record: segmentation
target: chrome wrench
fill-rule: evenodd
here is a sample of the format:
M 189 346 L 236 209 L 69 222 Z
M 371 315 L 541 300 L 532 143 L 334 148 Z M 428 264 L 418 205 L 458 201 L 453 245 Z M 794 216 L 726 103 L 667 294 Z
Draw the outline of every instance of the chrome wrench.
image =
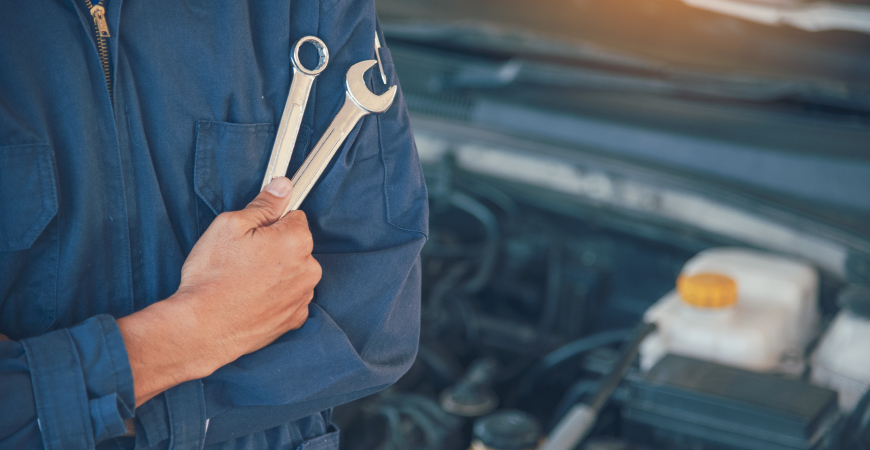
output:
M 363 76 L 367 70 L 378 62 L 374 60 L 367 60 L 354 64 L 348 71 L 346 77 L 346 96 L 344 104 L 302 165 L 291 180 L 293 185 L 290 202 L 284 213 L 298 209 L 341 145 L 360 119 L 365 116 L 372 113 L 382 113 L 390 107 L 395 97 L 397 90 L 397 86 L 392 86 L 383 95 L 377 95 L 371 92 L 366 85 Z
M 261 187 L 261 191 L 271 182 L 273 178 L 285 176 L 289 165 L 311 89 L 314 80 L 325 68 L 329 61 L 329 56 L 327 47 L 321 40 L 313 36 L 307 36 L 300 39 L 295 43 L 291 59 L 293 66 L 293 76 L 292 81 L 268 165 Z M 304 67 L 299 60 L 299 48 L 306 43 L 312 43 L 319 52 L 319 61 L 317 66 L 310 70 Z

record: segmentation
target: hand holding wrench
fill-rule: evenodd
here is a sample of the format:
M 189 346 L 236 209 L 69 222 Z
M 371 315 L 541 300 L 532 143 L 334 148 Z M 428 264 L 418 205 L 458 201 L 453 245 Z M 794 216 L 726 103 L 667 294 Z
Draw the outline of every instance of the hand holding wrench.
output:
M 391 106 L 397 91 L 397 86 L 390 87 L 387 92 L 381 95 L 377 95 L 371 92 L 366 85 L 363 76 L 365 72 L 375 64 L 377 60 L 367 60 L 354 64 L 348 71 L 346 77 L 346 98 L 344 104 L 307 158 L 291 180 L 293 185 L 290 202 L 284 214 L 297 209 L 320 177 L 330 161 L 347 136 L 361 118 L 371 113 L 380 113 L 385 111 Z
M 277 134 L 263 182 L 261 186 L 261 191 L 276 177 L 285 176 L 289 165 L 296 140 L 314 79 L 324 70 L 329 60 L 328 50 L 325 44 L 318 38 L 311 36 L 300 38 L 295 44 L 291 59 L 293 66 L 293 78 Z M 299 50 L 302 45 L 311 42 L 319 51 L 319 61 L 317 66 L 310 70 L 302 66 L 299 60 Z

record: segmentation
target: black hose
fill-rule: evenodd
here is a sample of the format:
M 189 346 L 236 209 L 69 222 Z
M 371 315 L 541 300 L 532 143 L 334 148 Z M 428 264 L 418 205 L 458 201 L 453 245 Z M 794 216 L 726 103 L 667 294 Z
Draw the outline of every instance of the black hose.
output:
M 497 259 L 500 235 L 499 223 L 496 217 L 484 204 L 465 194 L 453 191 L 448 198 L 451 205 L 469 214 L 478 220 L 483 227 L 486 237 L 481 251 L 480 260 L 476 265 L 476 269 L 466 281 L 462 281 L 474 269 L 470 260 L 454 264 L 446 274 L 438 280 L 430 290 L 424 312 L 425 319 L 429 324 L 430 332 L 437 330 L 444 318 L 443 311 L 445 297 L 457 292 L 466 295 L 478 292 L 488 284 L 494 271 Z
M 467 294 L 475 293 L 485 287 L 492 275 L 497 259 L 497 254 L 500 235 L 499 224 L 497 218 L 485 205 L 465 194 L 454 191 L 450 197 L 450 204 L 466 212 L 476 218 L 483 226 L 486 236 L 483 252 L 478 270 L 474 276 L 462 285 L 462 290 Z
M 463 184 L 463 188 L 488 200 L 500 208 L 507 216 L 510 222 L 519 214 L 519 208 L 512 198 L 508 195 L 495 187 L 478 180 L 468 180 Z
M 470 268 L 468 262 L 461 262 L 453 265 L 446 274 L 435 283 L 433 287 L 429 290 L 428 301 L 424 311 L 428 317 L 437 322 L 442 313 L 444 299 L 453 289 L 457 287 Z
M 430 398 L 417 394 L 396 393 L 377 397 L 365 410 L 372 415 L 385 417 L 386 423 L 386 433 L 384 445 L 380 448 L 400 450 L 411 448 L 409 439 L 415 440 L 412 428 L 418 430 L 422 436 L 424 443 L 424 447 L 416 446 L 422 450 L 438 450 L 444 447 L 445 441 L 450 433 L 457 429 L 463 423 L 460 419 L 444 411 Z
M 536 332 L 537 340 L 536 345 L 541 348 L 546 344 L 547 338 L 552 332 L 558 316 L 562 281 L 562 252 L 561 247 L 557 244 L 553 244 L 550 248 L 548 258 L 544 308 L 543 308 Z
M 594 349 L 608 345 L 623 342 L 631 336 L 632 329 L 621 329 L 603 332 L 578 339 L 562 346 L 548 354 L 534 365 L 518 382 L 518 398 L 525 398 L 543 375 L 565 362 L 577 356 Z
M 537 365 L 541 373 L 546 372 L 568 360 L 578 355 L 602 346 L 622 342 L 629 338 L 632 333 L 633 329 L 619 329 L 617 330 L 605 331 L 576 340 L 562 346 L 546 355 Z

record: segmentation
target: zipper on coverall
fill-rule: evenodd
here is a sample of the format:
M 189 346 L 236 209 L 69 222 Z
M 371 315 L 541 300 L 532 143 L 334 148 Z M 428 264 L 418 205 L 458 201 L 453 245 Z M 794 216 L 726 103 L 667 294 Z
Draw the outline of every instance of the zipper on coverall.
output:
M 103 70 L 106 83 L 110 98 L 113 103 L 113 93 L 107 44 L 106 40 L 110 35 L 105 15 L 105 9 L 102 5 L 104 0 L 99 0 L 97 4 L 93 5 L 91 0 L 85 0 L 85 4 L 94 20 L 95 31 L 97 47 Z

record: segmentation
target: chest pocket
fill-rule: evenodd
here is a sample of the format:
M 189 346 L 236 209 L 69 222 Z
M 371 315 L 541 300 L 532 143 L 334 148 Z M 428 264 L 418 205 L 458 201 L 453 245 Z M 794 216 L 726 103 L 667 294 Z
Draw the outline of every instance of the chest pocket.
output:
M 49 145 L 32 145 L 0 146 L 0 332 L 14 339 L 37 335 L 47 331 L 55 319 L 58 258 L 59 245 L 57 223 L 52 219 L 57 215 L 58 205 L 52 154 Z
M 196 193 L 200 200 L 198 204 L 198 226 L 200 234 L 204 232 L 216 215 L 224 212 L 242 209 L 258 195 L 275 138 L 277 126 L 273 124 L 244 124 L 209 121 L 198 121 L 197 128 L 194 185 Z M 310 127 L 303 125 L 300 129 L 291 163 L 291 170 L 299 166 L 303 157 L 303 150 L 307 148 L 311 133 Z

